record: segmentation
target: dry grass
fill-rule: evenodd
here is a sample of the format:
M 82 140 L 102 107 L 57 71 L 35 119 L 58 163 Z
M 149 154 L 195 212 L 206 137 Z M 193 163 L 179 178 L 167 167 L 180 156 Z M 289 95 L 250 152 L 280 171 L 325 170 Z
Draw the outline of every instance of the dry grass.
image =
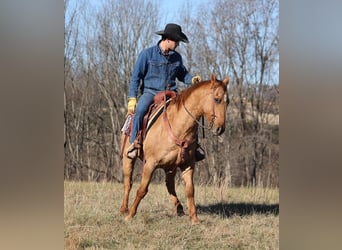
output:
M 125 222 L 119 212 L 122 196 L 122 184 L 105 183 L 65 182 L 64 221 L 64 235 L 65 249 L 279 249 L 279 189 L 243 188 L 223 188 L 200 186 L 195 187 L 195 198 L 200 224 L 192 226 L 188 216 L 177 217 L 169 198 L 165 185 L 151 184 L 147 195 L 142 201 L 138 209 L 137 215 L 129 222 Z M 186 198 L 184 192 L 184 185 L 176 186 L 177 192 L 187 214 Z M 133 200 L 138 184 L 134 183 L 130 199 Z

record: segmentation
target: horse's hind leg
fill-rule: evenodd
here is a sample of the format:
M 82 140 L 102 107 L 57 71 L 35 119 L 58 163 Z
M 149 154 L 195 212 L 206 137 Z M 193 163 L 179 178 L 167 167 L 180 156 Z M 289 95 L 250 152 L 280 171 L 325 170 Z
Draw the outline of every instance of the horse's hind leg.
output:
M 144 198 L 148 191 L 148 187 L 150 183 L 152 175 L 155 169 L 155 167 L 151 165 L 146 162 L 143 167 L 142 178 L 140 186 L 137 191 L 135 200 L 134 201 L 130 209 L 128 214 L 125 218 L 126 221 L 131 219 L 132 218 L 133 218 L 136 213 L 138 206 L 141 200 Z
M 177 196 L 175 189 L 175 177 L 176 171 L 170 172 L 165 171 L 166 177 L 165 182 L 166 180 L 166 183 L 167 189 L 171 197 L 171 199 L 176 208 L 177 215 L 180 216 L 184 215 L 185 214 L 182 206 Z
M 194 195 L 193 176 L 193 171 L 194 171 L 193 167 L 190 167 L 184 171 L 182 175 L 183 180 L 185 181 L 185 185 L 187 200 L 188 209 L 190 218 L 193 224 L 195 224 L 199 223 L 195 206 Z
M 128 206 L 129 194 L 131 190 L 132 184 L 132 179 L 133 169 L 136 159 L 131 160 L 124 155 L 123 158 L 123 166 L 122 171 L 123 169 L 124 187 L 123 199 L 122 204 L 120 210 L 121 214 L 124 214 L 128 212 Z

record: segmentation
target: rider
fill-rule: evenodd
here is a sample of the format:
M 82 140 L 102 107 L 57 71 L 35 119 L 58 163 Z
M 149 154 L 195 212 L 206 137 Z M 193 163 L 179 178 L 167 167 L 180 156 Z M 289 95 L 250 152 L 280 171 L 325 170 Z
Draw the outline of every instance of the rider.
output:
M 127 156 L 132 159 L 137 156 L 137 149 L 134 143 L 142 124 L 143 118 L 153 100 L 154 96 L 159 92 L 168 89 L 174 91 L 177 89 L 176 82 L 176 78 L 180 81 L 188 85 L 193 84 L 201 80 L 200 76 L 192 76 L 183 64 L 181 55 L 175 51 L 180 41 L 187 43 L 189 42 L 187 37 L 182 31 L 180 26 L 176 24 L 170 23 L 166 25 L 164 30 L 156 32 L 155 33 L 162 36 L 160 41 L 155 45 L 142 51 L 139 55 L 133 70 L 128 96 L 128 113 L 135 113 L 133 121 L 132 131 Z M 205 157 L 203 149 L 198 145 L 195 156 L 197 161 L 203 160 Z M 139 86 L 142 94 L 137 101 L 138 90 Z

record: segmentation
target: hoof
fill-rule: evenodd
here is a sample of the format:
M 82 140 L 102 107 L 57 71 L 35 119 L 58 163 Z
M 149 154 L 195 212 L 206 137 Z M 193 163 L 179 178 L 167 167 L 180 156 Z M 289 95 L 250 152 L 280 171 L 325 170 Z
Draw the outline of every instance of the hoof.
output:
M 180 204 L 179 204 L 176 209 L 177 209 L 177 216 L 184 216 L 185 214 L 183 208 L 184 207 Z
M 191 220 L 191 224 L 194 225 L 200 224 L 199 220 L 196 218 Z
M 177 216 L 179 216 L 180 217 L 185 215 L 184 211 L 182 210 L 177 210 Z
M 128 213 L 128 209 L 120 209 L 120 214 L 122 215 L 126 215 Z
M 125 217 L 125 221 L 127 222 L 131 221 L 132 217 L 128 215 Z
M 185 215 L 184 211 L 177 211 L 177 216 L 179 216 L 180 217 Z

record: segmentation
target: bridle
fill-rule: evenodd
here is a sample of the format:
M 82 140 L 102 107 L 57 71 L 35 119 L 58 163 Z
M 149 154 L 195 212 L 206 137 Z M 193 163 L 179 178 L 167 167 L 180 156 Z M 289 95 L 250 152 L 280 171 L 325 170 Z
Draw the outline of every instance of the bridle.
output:
M 196 122 L 199 127 L 204 128 L 210 130 L 213 128 L 215 120 L 217 116 L 215 115 L 214 98 L 213 99 L 212 106 L 212 110 L 211 119 L 208 126 L 206 126 L 202 124 L 197 120 L 195 116 L 191 114 L 191 113 L 186 107 L 183 100 L 182 98 L 182 105 L 185 110 L 190 117 Z M 213 98 L 213 93 L 211 93 L 211 94 Z M 214 90 L 213 91 L 214 93 Z

